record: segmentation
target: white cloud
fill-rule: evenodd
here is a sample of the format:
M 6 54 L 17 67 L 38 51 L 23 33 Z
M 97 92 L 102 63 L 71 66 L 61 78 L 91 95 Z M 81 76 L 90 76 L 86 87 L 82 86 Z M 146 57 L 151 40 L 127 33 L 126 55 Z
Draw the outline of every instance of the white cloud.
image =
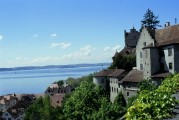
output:
M 120 51 L 122 47 L 119 45 L 115 45 L 117 46 L 110 47 L 106 47 L 103 49 L 105 52 L 109 52 Z
M 90 56 L 91 55 L 93 50 L 95 50 L 95 48 L 93 48 L 89 45 L 87 45 L 81 48 L 80 49 L 80 53 L 86 55 L 86 56 Z
M 53 33 L 50 35 L 52 38 L 57 37 L 57 34 L 55 33 Z
M 33 37 L 36 37 L 34 38 L 38 37 L 38 34 L 34 34 Z
M 59 47 L 63 49 L 69 48 L 68 47 L 72 44 L 70 43 L 57 43 L 53 42 L 53 44 L 52 42 L 50 46 L 52 47 L 50 48 Z
M 108 51 L 112 49 L 110 47 L 106 47 L 105 46 L 104 51 Z
M 71 61 L 71 59 L 75 60 L 79 60 L 79 61 L 83 59 L 84 60 L 85 59 L 89 59 L 89 57 L 92 57 L 92 54 L 95 49 L 96 48 L 94 48 L 89 45 L 87 45 L 81 48 L 77 51 L 73 53 L 62 56 L 63 59 L 70 59 Z
M 2 37 L 4 36 L 0 35 L 0 41 L 4 38 Z

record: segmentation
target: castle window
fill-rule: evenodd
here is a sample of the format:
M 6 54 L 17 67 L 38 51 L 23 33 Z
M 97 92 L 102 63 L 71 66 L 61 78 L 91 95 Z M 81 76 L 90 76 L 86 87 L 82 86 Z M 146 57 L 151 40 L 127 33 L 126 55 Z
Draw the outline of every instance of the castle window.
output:
M 143 64 L 140 64 L 140 70 L 143 70 Z
M 118 92 L 118 87 L 117 89 L 117 94 Z
M 127 92 L 127 96 L 129 96 L 129 92 Z
M 168 48 L 168 56 L 172 56 L 172 48 Z
M 142 52 L 140 52 L 140 58 L 144 57 L 142 56 Z
M 146 42 L 144 42 L 143 45 L 146 46 Z
M 172 63 L 169 63 L 169 69 L 172 69 L 173 67 Z

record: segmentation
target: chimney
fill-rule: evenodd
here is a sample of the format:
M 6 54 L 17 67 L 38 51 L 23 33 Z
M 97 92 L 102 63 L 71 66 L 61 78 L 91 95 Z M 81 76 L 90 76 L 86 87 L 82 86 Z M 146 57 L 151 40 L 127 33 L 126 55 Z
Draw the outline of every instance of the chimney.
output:
M 166 27 L 170 26 L 170 22 L 166 22 L 165 27 Z

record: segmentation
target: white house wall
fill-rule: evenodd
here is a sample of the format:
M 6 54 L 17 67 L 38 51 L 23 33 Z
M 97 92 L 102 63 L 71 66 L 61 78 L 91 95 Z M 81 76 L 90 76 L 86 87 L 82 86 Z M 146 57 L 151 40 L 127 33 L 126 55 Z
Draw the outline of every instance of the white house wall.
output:
M 141 70 L 140 65 L 141 64 L 142 64 L 144 69 L 143 60 L 143 55 L 144 57 L 143 49 L 141 48 L 145 47 L 144 44 L 145 41 L 146 45 L 146 46 L 152 43 L 154 44 L 154 41 L 149 33 L 145 27 L 144 30 L 143 28 L 139 39 L 137 43 L 136 50 L 136 58 L 137 70 Z M 142 51 L 142 57 L 141 59 L 140 54 Z

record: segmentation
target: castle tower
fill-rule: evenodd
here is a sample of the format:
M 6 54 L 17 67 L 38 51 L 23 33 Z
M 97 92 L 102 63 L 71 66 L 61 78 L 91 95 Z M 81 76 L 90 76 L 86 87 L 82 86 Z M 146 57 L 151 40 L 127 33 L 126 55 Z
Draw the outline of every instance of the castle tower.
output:
M 130 28 L 130 32 L 126 32 L 126 30 L 124 30 L 125 43 L 125 47 L 127 48 L 131 47 L 129 48 L 136 48 L 137 42 L 139 38 L 140 34 L 134 27 L 131 29 Z

